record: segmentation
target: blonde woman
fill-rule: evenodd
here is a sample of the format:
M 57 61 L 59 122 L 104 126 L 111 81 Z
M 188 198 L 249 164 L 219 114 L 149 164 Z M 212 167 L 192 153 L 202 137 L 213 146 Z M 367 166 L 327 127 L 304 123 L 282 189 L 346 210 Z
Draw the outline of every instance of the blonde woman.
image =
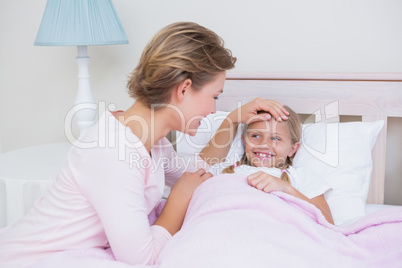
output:
M 112 112 L 106 111 L 99 123 L 90 129 L 82 140 L 84 144 L 97 144 L 95 148 L 90 149 L 74 147 L 69 154 L 67 163 L 62 169 L 48 192 L 25 217 L 0 232 L 0 262 L 2 267 L 27 267 L 55 253 L 68 250 L 99 249 L 110 248 L 117 261 L 133 264 L 153 264 L 167 241 L 180 229 L 193 191 L 204 181 L 213 175 L 197 166 L 182 166 L 166 136 L 171 131 L 177 130 L 191 135 L 195 134 L 202 118 L 216 111 L 215 101 L 222 92 L 227 70 L 233 69 L 236 59 L 224 45 L 222 39 L 212 31 L 195 23 L 181 22 L 169 25 L 158 32 L 146 47 L 128 82 L 129 94 L 137 100 L 126 111 Z M 280 104 L 263 100 L 248 104 L 248 111 L 265 110 L 278 117 L 286 115 Z M 161 200 L 165 183 L 173 187 L 162 212 L 153 223 L 148 221 L 148 216 Z

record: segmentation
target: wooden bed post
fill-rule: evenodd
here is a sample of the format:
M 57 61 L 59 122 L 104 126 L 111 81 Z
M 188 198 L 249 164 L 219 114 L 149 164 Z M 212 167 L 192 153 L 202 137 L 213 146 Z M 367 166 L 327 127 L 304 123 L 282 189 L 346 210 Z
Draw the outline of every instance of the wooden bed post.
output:
M 362 116 L 362 122 L 370 122 L 380 120 L 384 120 L 384 125 L 377 138 L 376 142 L 372 151 L 373 169 L 367 201 L 367 203 L 372 204 L 384 204 L 385 180 L 386 149 L 387 123 L 387 116 Z

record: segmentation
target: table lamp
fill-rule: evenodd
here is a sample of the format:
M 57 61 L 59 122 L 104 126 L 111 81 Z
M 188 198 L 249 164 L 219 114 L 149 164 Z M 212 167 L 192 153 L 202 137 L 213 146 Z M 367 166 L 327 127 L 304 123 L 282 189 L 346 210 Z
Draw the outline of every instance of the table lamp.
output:
M 97 106 L 93 97 L 90 86 L 88 65 L 89 61 L 87 46 L 92 45 L 104 45 L 127 44 L 128 40 L 111 0 L 48 0 L 36 38 L 34 45 L 39 46 L 77 46 L 78 82 L 78 90 L 74 107 L 74 112 L 77 124 L 80 130 L 80 136 L 82 136 L 88 128 L 94 124 L 97 110 Z

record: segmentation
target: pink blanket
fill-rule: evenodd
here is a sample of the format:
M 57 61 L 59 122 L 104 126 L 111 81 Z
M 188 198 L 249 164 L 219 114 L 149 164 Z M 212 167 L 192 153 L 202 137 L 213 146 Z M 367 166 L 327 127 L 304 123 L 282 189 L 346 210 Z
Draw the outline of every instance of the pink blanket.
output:
M 279 192 L 268 194 L 257 190 L 247 185 L 245 176 L 235 175 L 221 175 L 210 179 L 201 185 L 194 194 L 183 227 L 166 245 L 159 257 L 157 265 L 151 266 L 131 266 L 113 260 L 112 252 L 95 249 L 78 252 L 64 252 L 56 254 L 36 266 L 41 268 L 50 267 L 154 267 L 167 268 L 244 267 L 262 268 L 271 267 L 365 267 L 402 267 L 402 208 L 392 208 L 369 215 L 349 226 L 340 227 L 329 224 L 318 209 L 306 202 Z

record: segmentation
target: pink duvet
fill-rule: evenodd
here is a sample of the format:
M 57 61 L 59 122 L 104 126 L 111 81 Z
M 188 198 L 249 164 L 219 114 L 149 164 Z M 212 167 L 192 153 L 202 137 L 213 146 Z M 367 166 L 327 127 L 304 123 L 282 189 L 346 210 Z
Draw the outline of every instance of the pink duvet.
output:
M 93 249 L 78 251 L 68 251 L 54 254 L 33 267 L 106 267 L 160 267 L 175 268 L 250 267 L 254 268 L 265 267 L 354 267 L 402 267 L 402 208 L 392 208 L 371 214 L 351 225 L 342 227 L 329 224 L 318 209 L 306 202 L 279 192 L 268 194 L 248 186 L 245 176 L 229 174 L 214 177 L 203 183 L 196 191 L 190 204 L 182 229 L 165 245 L 155 265 L 141 265 L 131 266 L 114 260 L 111 250 Z

